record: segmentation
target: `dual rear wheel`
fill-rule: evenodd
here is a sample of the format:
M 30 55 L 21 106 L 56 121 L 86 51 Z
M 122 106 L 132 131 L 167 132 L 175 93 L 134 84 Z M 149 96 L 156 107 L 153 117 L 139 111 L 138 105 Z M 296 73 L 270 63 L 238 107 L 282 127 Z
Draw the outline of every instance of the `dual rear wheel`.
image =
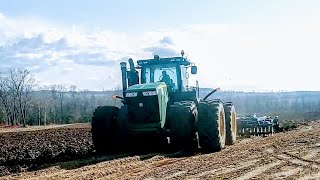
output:
M 236 141 L 236 134 L 237 130 L 236 119 L 236 113 L 233 104 L 229 102 L 223 105 L 221 101 L 217 100 L 211 101 L 200 101 L 198 111 L 199 112 L 197 125 L 198 129 L 199 141 L 201 148 L 204 152 L 214 152 L 222 150 L 226 145 L 233 145 Z
M 171 131 L 170 141 L 173 147 L 183 149 L 189 149 L 194 148 L 198 145 L 200 145 L 202 151 L 207 153 L 212 152 L 220 151 L 224 148 L 226 144 L 231 145 L 235 143 L 237 134 L 236 115 L 235 109 L 232 103 L 229 102 L 225 104 L 218 100 L 214 100 L 212 101 L 200 101 L 197 108 L 193 101 L 186 101 L 176 102 L 169 107 L 168 118 L 169 123 L 168 127 Z M 198 132 L 198 136 L 196 136 L 196 132 Z
M 225 119 L 225 115 L 223 106 L 221 102 L 219 101 L 201 101 L 199 104 L 199 111 L 197 127 L 198 127 L 199 143 L 202 151 L 207 152 L 212 152 L 219 151 L 225 147 L 226 134 Z

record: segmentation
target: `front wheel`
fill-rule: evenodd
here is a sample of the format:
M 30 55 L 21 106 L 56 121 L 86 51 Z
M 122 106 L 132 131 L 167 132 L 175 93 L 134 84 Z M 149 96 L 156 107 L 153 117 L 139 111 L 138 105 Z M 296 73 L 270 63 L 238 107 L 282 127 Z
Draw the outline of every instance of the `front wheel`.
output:
M 111 106 L 103 106 L 96 108 L 93 114 L 91 126 L 92 137 L 93 143 L 97 152 L 100 153 L 112 152 L 113 151 L 116 144 L 116 123 L 118 115 L 119 109 L 119 108 Z
M 197 143 L 195 143 L 196 139 L 195 130 L 195 124 L 197 116 L 197 108 L 195 102 L 191 101 L 182 101 L 180 102 L 176 102 L 173 104 L 169 106 L 168 111 L 168 118 L 167 116 L 169 122 L 168 125 L 171 131 L 170 139 L 170 143 L 173 148 L 175 149 L 179 149 L 192 150 Z
M 123 152 L 127 151 L 131 146 L 131 142 L 132 144 L 130 137 L 131 139 L 129 132 L 129 120 L 128 107 L 125 105 L 121 107 L 119 111 L 119 115 L 118 115 L 116 128 L 117 130 L 116 134 L 117 138 L 117 147 L 118 151 Z

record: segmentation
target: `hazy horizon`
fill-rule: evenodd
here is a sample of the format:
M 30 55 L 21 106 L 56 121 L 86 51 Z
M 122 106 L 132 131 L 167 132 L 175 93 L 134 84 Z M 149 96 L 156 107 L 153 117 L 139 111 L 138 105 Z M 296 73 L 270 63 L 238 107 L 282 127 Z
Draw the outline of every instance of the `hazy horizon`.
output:
M 130 2 L 98 1 L 82 2 L 71 0 L 66 2 L 61 0 L 46 2 L 40 0 L 20 1 L 0 1 L 0 70 L 11 68 L 26 68 L 32 72 L 41 85 L 59 84 L 74 85 L 82 89 L 99 90 L 117 88 L 121 87 L 121 76 L 119 62 L 130 58 L 136 59 L 152 58 L 154 53 L 163 57 L 179 55 L 182 48 L 188 57 L 198 66 L 198 75 L 190 77 L 190 85 L 195 85 L 195 79 L 199 80 L 200 87 L 211 88 L 219 87 L 223 90 L 229 90 L 249 92 L 282 91 L 320 91 L 317 75 L 320 44 L 320 1 L 287 0 L 279 1 L 275 0 L 265 1 L 261 0 L 241 1 L 213 1 L 207 0 L 199 2 L 192 1 L 174 2 L 167 0 L 159 2 L 151 2 L 146 0 Z

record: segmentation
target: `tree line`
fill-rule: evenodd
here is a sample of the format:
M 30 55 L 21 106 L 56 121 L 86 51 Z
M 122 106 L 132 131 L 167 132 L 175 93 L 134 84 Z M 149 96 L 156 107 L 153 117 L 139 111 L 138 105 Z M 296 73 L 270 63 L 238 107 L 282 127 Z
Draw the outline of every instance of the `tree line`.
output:
M 90 122 L 94 111 L 98 106 L 109 105 L 119 106 L 121 102 L 117 99 L 113 99 L 112 96 L 119 91 L 103 91 L 99 92 L 80 89 L 73 85 L 68 87 L 61 85 L 51 85 L 42 87 L 37 90 L 32 92 L 31 95 L 32 95 L 31 99 L 29 112 L 30 112 L 27 124 L 32 125 L 62 124 Z
M 216 99 L 214 98 L 220 99 L 225 102 L 229 101 L 233 102 L 237 110 L 238 117 L 239 116 L 253 115 L 255 112 L 259 116 L 265 116 L 263 115 L 272 116 L 278 116 L 282 119 L 289 120 L 311 120 L 320 119 L 320 92 L 314 91 L 299 91 L 295 92 L 269 92 L 265 93 L 253 92 L 219 92 L 215 94 L 210 98 Z M 204 91 L 203 94 L 207 94 Z
M 59 124 L 85 122 L 90 122 L 94 110 L 97 106 L 106 105 L 112 105 L 119 106 L 121 102 L 117 99 L 113 99 L 112 96 L 115 93 L 121 93 L 116 90 L 114 91 L 105 91 L 97 92 L 80 89 L 73 85 L 69 87 L 62 85 L 56 84 L 48 86 L 39 86 L 36 81 L 33 74 L 25 69 L 11 69 L 9 70 L 0 72 L 0 122 L 1 122 L 7 125 L 18 125 L 22 126 L 31 125 L 36 125 Z

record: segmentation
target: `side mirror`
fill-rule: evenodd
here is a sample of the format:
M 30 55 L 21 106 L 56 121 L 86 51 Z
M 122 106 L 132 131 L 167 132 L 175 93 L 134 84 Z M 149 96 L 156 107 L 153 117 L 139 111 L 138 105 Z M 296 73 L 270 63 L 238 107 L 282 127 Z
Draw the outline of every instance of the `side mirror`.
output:
M 191 74 L 197 74 L 197 66 L 191 66 Z

